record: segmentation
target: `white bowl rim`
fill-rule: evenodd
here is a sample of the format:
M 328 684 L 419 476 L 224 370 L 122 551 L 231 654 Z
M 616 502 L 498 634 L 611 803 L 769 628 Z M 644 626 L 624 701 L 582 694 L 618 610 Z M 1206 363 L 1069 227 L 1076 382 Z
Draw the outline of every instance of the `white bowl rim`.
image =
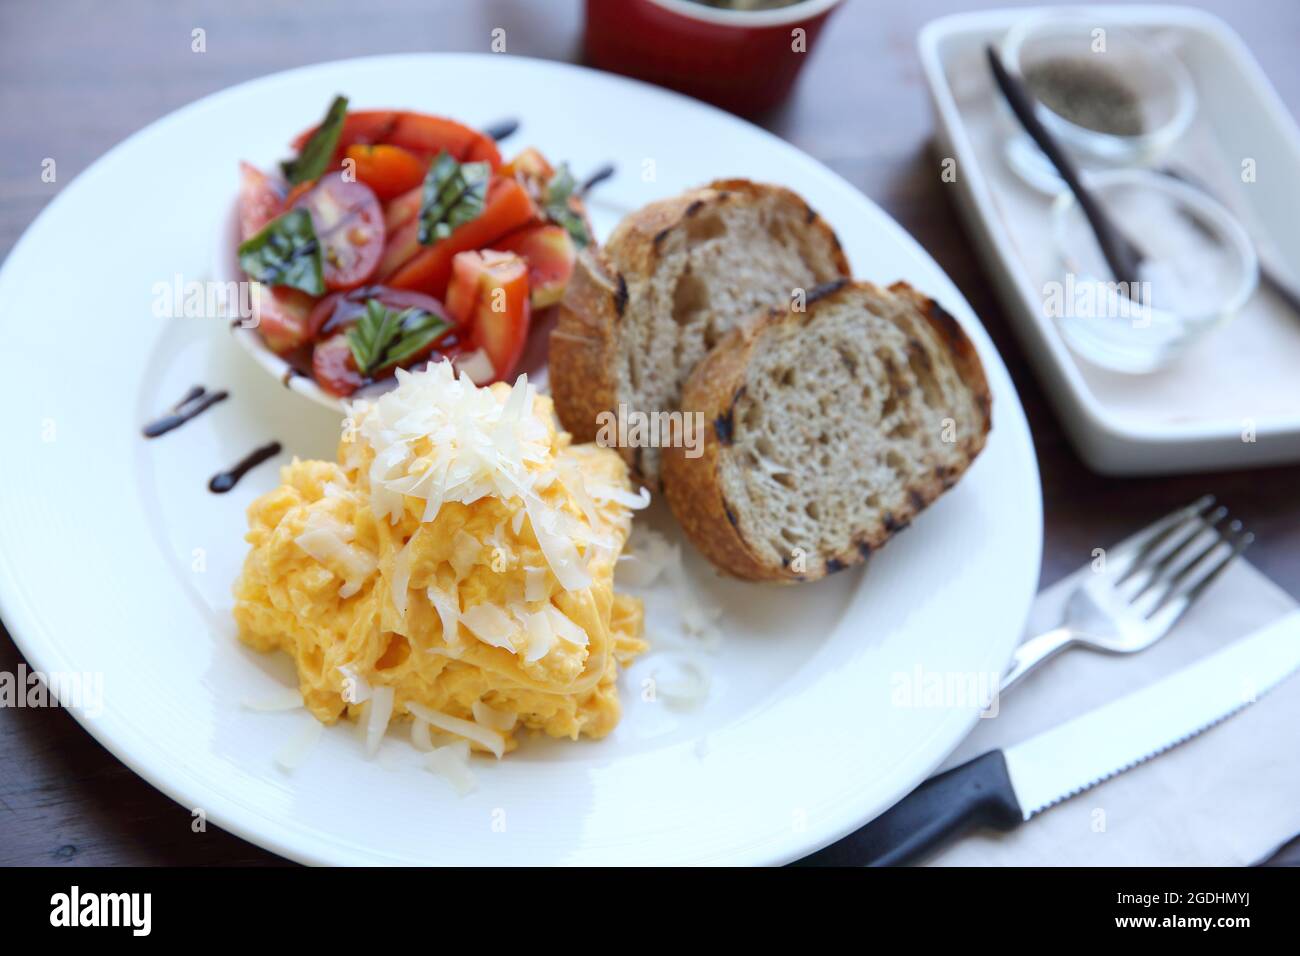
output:
M 1225 238 L 1225 243 L 1241 260 L 1242 278 L 1231 295 L 1225 297 L 1216 307 L 1199 314 L 1178 316 L 1166 309 L 1150 308 L 1153 315 L 1171 319 L 1209 320 L 1218 315 L 1226 316 L 1237 312 L 1256 290 L 1259 280 L 1258 256 L 1253 243 L 1243 225 L 1224 205 L 1204 191 L 1175 177 L 1145 169 L 1119 169 L 1086 174 L 1085 185 L 1095 195 L 1112 186 L 1128 185 L 1141 186 L 1169 194 L 1212 222 Z M 1077 200 L 1071 191 L 1067 189 L 1058 194 L 1052 208 L 1052 233 L 1057 255 L 1062 258 L 1066 255 L 1063 233 L 1068 215 L 1078 206 Z M 1086 276 L 1089 281 L 1106 281 L 1094 276 Z
M 1038 106 L 1049 113 L 1053 123 L 1059 124 L 1078 138 L 1109 141 L 1130 144 L 1143 152 L 1157 152 L 1177 141 L 1189 127 L 1197 109 L 1197 97 L 1194 80 L 1178 57 L 1155 58 L 1156 68 L 1168 74 L 1177 92 L 1177 106 L 1172 116 L 1163 125 L 1133 136 L 1106 133 L 1076 124 L 1039 101 Z M 1078 8 L 1040 10 L 1023 18 L 1009 29 L 999 46 L 1004 63 L 1018 72 L 1021 49 L 1034 30 L 1049 25 L 1074 24 L 1097 28 L 1096 17 L 1089 18 Z M 1106 30 L 1134 43 L 1141 43 L 1134 31 L 1125 26 L 1111 27 Z

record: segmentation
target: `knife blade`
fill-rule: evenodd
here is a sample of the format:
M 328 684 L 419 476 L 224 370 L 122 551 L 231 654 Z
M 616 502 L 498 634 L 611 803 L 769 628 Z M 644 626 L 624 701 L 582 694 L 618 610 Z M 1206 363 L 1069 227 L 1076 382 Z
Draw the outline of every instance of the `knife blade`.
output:
M 1045 810 L 1173 748 L 1248 706 L 1300 668 L 1300 609 L 1165 678 L 1004 750 L 991 751 L 927 780 L 895 806 L 850 836 L 805 859 L 803 863 L 836 865 L 892 865 L 916 861 L 979 825 L 1009 830 Z

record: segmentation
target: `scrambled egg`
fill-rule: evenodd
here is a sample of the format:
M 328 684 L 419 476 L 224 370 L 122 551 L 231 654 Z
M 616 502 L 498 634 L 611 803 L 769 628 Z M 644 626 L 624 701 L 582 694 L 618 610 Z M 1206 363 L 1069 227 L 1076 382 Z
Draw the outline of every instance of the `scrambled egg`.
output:
M 425 372 L 399 373 L 400 386 L 346 424 L 337 462 L 295 460 L 282 470 L 280 487 L 255 501 L 248 511 L 250 552 L 235 587 L 234 615 L 243 641 L 260 651 L 283 650 L 295 660 L 305 706 L 322 722 L 369 717 L 378 699 L 393 717 L 427 718 L 433 730 L 467 738 L 476 750 L 513 750 L 520 726 L 557 737 L 604 736 L 621 715 L 616 682 L 619 667 L 643 650 L 641 601 L 613 592 L 614 565 L 629 532 L 634 500 L 623 461 L 611 448 L 571 445 L 569 434 L 557 430 L 550 401 L 524 384 L 477 389 L 443 363 Z

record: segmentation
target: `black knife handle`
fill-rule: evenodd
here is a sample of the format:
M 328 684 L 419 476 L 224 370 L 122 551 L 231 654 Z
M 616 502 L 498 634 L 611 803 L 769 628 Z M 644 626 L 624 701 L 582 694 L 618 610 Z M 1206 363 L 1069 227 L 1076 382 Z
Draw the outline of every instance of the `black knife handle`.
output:
M 802 860 L 802 864 L 842 866 L 887 866 L 912 863 L 978 826 L 1010 831 L 1022 821 L 1022 815 L 1010 780 L 1002 750 L 994 750 L 927 780 L 890 809 L 865 826 L 836 843 Z

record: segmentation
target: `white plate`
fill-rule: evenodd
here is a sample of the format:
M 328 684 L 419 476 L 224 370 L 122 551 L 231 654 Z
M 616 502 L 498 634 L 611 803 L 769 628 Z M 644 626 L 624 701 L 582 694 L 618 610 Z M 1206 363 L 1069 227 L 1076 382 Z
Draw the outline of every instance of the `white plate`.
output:
M 1162 474 L 1261 467 L 1300 460 L 1300 400 L 1293 369 L 1300 354 L 1300 321 L 1281 300 L 1260 291 L 1234 320 L 1206 335 L 1166 370 L 1141 377 L 1107 371 L 1075 357 L 1055 323 L 1044 316 L 1044 276 L 1030 266 L 1050 244 L 1048 200 L 1026 220 L 1020 182 L 1004 171 L 1002 131 L 991 121 L 993 89 L 984 58 L 984 45 L 998 42 L 1016 22 L 1054 8 L 1014 8 L 947 16 L 927 24 L 918 37 L 920 57 L 934 106 L 939 154 L 956 160 L 958 205 L 1020 340 L 1078 453 L 1093 469 L 1106 474 Z M 1274 266 L 1300 262 L 1300 193 L 1293 187 L 1300 168 L 1300 129 L 1243 41 L 1220 19 L 1201 10 L 1177 5 L 1083 7 L 1096 23 L 1134 30 L 1173 46 L 1197 85 L 1198 112 L 1190 132 L 1161 160 L 1190 167 L 1248 228 Z M 1239 177 L 1243 157 L 1268 163 L 1275 173 L 1243 187 Z
M 655 88 L 569 66 L 503 56 L 409 55 L 322 64 L 254 81 L 199 101 L 134 135 L 62 191 L 21 239 L 0 273 L 0 384 L 10 427 L 0 494 L 0 611 L 33 668 L 103 674 L 103 712 L 73 706 L 78 719 L 116 755 L 161 790 L 218 825 L 290 858 L 315 863 L 776 863 L 797 858 L 847 833 L 897 800 L 955 747 L 976 719 L 976 710 L 931 699 L 900 707 L 899 695 L 934 680 L 1000 672 L 1019 636 L 1037 580 L 1041 540 L 1040 490 L 1031 440 L 1011 382 L 989 339 L 951 281 L 906 233 L 850 185 L 792 147 L 731 116 Z M 938 298 L 967 328 L 983 358 L 994 395 L 994 429 L 987 448 L 963 481 L 861 571 L 791 590 L 723 581 L 693 560 L 699 584 L 728 609 L 708 700 L 690 712 L 641 701 L 635 689 L 655 658 L 638 664 L 624 683 L 625 720 L 608 739 L 578 743 L 531 740 L 500 764 L 475 760 L 479 791 L 458 799 L 441 780 L 408 765 L 405 740 L 386 741 L 387 758 L 365 763 L 354 733 L 332 728 L 296 774 L 278 771 L 271 758 L 306 715 L 253 713 L 240 705 L 289 681 L 286 659 L 249 652 L 235 640 L 228 614 L 231 583 L 243 558 L 244 507 L 276 482 L 275 465 L 262 465 L 225 497 L 206 491 L 209 476 L 272 437 L 299 456 L 332 456 L 338 417 L 285 391 L 234 346 L 223 322 L 152 317 L 154 283 L 202 277 L 237 183 L 237 160 L 270 163 L 338 91 L 359 107 L 408 107 L 445 112 L 477 125 L 513 115 L 524 122 L 511 146 L 533 143 L 582 172 L 614 159 L 620 171 L 595 197 L 595 223 L 602 236 L 622 211 L 718 176 L 750 176 L 791 185 L 832 220 L 860 274 L 876 280 L 905 279 Z M 139 429 L 198 382 L 233 395 L 178 431 L 146 443 Z M 671 639 L 675 620 L 652 607 L 650 627 Z

